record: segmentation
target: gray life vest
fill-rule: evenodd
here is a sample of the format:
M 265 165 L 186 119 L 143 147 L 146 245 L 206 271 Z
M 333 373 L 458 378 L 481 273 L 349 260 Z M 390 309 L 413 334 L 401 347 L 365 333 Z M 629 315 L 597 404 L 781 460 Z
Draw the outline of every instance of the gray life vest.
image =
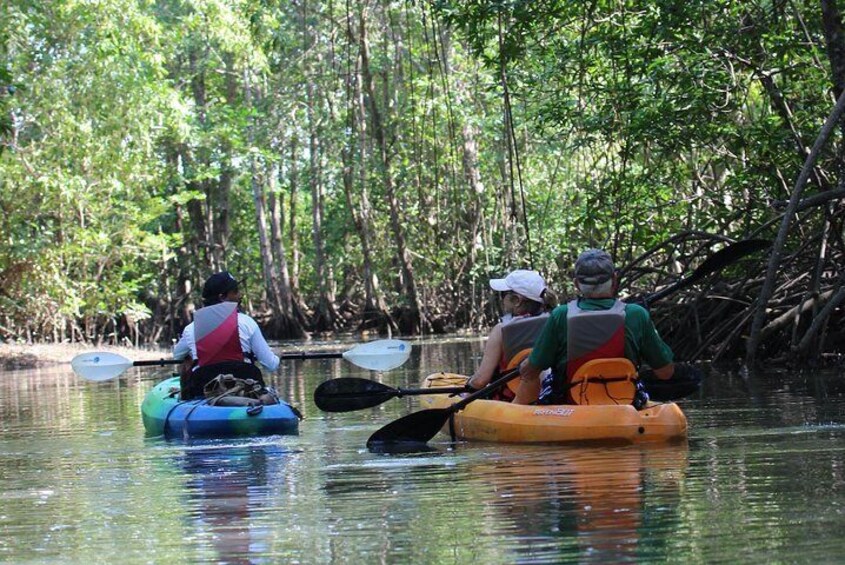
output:
M 601 358 L 624 357 L 625 337 L 625 303 L 617 299 L 611 308 L 606 310 L 584 310 L 579 307 L 577 299 L 568 303 L 567 320 L 567 378 L 571 379 L 579 367 L 588 361 Z
M 542 331 L 549 317 L 548 312 L 535 316 L 515 318 L 502 326 L 503 355 L 500 361 L 500 371 L 509 370 L 524 359 L 533 347 L 535 342 Z

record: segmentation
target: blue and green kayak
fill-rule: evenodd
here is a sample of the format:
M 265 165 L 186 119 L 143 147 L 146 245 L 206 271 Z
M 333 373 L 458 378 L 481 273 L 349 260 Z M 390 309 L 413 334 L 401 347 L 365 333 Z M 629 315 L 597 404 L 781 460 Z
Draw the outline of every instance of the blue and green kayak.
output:
M 157 436 L 189 438 L 201 437 L 206 438 L 239 436 L 288 435 L 298 433 L 299 415 L 289 404 L 281 401 L 277 404 L 250 408 L 243 406 L 212 406 L 204 399 L 185 401 L 179 399 L 180 382 L 178 377 L 173 377 L 160 383 L 147 393 L 141 407 L 143 422 L 148 436 Z

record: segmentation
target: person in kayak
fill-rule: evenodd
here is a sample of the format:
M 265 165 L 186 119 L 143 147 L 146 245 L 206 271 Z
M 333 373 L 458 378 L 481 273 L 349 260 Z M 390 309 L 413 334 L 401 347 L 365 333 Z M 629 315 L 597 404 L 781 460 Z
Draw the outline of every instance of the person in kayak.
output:
M 496 377 L 516 367 L 527 356 L 548 318 L 548 312 L 556 306 L 557 298 L 547 287 L 544 279 L 538 272 L 529 270 L 516 270 L 501 279 L 490 279 L 490 288 L 500 293 L 503 313 L 502 322 L 493 327 L 488 337 L 479 367 L 466 383 L 470 389 L 481 389 Z M 490 398 L 510 402 L 514 397 L 514 393 L 509 387 L 502 387 L 493 393 Z
M 638 367 L 645 361 L 659 379 L 670 379 L 674 372 L 673 353 L 660 337 L 646 309 L 638 305 L 625 303 L 617 299 L 618 280 L 611 255 L 602 250 L 589 248 L 579 256 L 575 264 L 574 283 L 580 297 L 556 308 L 551 314 L 530 355 L 520 366 L 521 377 L 514 402 L 518 404 L 562 404 L 573 403 L 569 383 L 578 368 L 593 359 L 625 357 Z M 541 380 L 540 375 L 544 369 L 552 369 L 551 373 Z
M 256 361 L 271 372 L 278 368 L 280 361 L 278 356 L 272 352 L 255 320 L 245 314 L 238 312 L 238 307 L 241 297 L 239 283 L 231 273 L 224 271 L 213 274 L 205 281 L 202 294 L 204 307 L 195 312 L 194 321 L 185 327 L 180 339 L 173 347 L 173 358 L 190 360 L 191 368 L 187 379 L 183 378 L 182 399 L 202 397 L 204 386 L 222 372 L 229 373 L 239 378 L 256 380 L 265 386 L 260 370 L 255 365 Z

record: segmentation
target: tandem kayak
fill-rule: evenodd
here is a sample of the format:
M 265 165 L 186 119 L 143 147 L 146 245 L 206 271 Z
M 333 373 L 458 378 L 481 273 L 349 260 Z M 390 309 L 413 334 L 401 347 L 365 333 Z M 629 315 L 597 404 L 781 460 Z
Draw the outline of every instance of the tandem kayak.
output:
M 454 432 L 456 438 L 491 442 L 516 443 L 606 442 L 623 444 L 683 440 L 687 434 L 687 419 L 677 404 L 648 402 L 640 411 L 629 405 L 517 405 L 501 401 L 478 399 L 454 415 Z M 425 378 L 422 388 L 458 387 L 464 385 L 468 376 L 448 373 L 436 373 Z M 447 408 L 461 398 L 443 393 L 421 396 L 422 408 Z M 441 431 L 450 435 L 450 425 L 448 421 Z
M 161 382 L 148 392 L 143 401 L 141 409 L 143 421 L 148 436 L 180 437 L 185 438 L 202 437 L 206 438 L 240 436 L 279 435 L 297 434 L 300 419 L 297 412 L 288 404 L 281 401 L 277 404 L 260 406 L 249 411 L 247 406 L 210 406 L 205 399 L 186 401 L 179 400 L 180 383 L 178 376 Z

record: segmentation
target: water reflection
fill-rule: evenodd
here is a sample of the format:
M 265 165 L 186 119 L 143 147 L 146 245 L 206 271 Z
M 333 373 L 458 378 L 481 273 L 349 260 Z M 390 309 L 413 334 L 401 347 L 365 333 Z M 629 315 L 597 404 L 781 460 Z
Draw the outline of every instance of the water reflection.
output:
M 338 361 L 290 362 L 272 379 L 284 395 L 307 413 L 300 436 L 188 444 L 145 439 L 139 408 L 145 392 L 167 375 L 134 369 L 119 379 L 99 384 L 80 381 L 66 368 L 0 374 L 0 563 L 203 563 L 207 562 L 326 563 L 482 563 L 547 562 L 832 563 L 845 554 L 845 380 L 841 372 L 783 373 L 774 369 L 753 375 L 711 372 L 701 393 L 682 401 L 690 424 L 689 452 L 686 446 L 584 447 L 499 445 L 460 442 L 454 446 L 442 435 L 429 444 L 438 451 L 416 455 L 373 455 L 364 448 L 368 436 L 385 424 L 420 408 L 417 399 L 395 399 L 369 410 L 344 414 L 321 414 L 310 399 L 317 384 L 337 375 L 376 378 L 392 386 L 416 388 L 422 375 L 442 369 L 471 372 L 481 341 L 415 343 L 415 355 L 404 368 L 374 376 Z
M 642 545 L 642 534 L 666 527 L 666 519 L 677 519 L 681 488 L 687 464 L 687 446 L 682 445 L 610 447 L 561 447 L 542 450 L 524 448 L 510 449 L 507 455 L 489 459 L 474 466 L 472 471 L 476 478 L 489 484 L 493 494 L 486 504 L 495 515 L 494 520 L 500 533 L 519 541 L 510 548 L 523 559 L 557 562 L 566 560 L 604 562 L 615 562 L 639 559 L 644 550 L 654 554 L 656 547 L 652 544 Z M 657 514 L 646 511 L 647 492 L 649 506 L 657 504 L 661 510 Z
M 274 483 L 284 480 L 285 467 L 290 451 L 279 445 L 264 443 L 239 444 L 194 443 L 185 447 L 180 463 L 188 477 L 186 488 L 189 526 L 198 540 L 210 541 L 216 553 L 215 561 L 238 564 L 254 562 L 252 556 L 266 554 L 273 527 L 261 523 L 260 516 L 265 513 L 272 498 L 270 491 Z
M 362 464 L 332 465 L 325 470 L 323 486 L 333 530 L 349 530 L 351 524 L 366 524 L 370 548 L 384 563 L 405 554 L 410 546 L 420 550 L 424 540 L 438 540 L 424 545 L 427 557 L 451 562 L 480 561 L 489 563 L 542 562 L 610 563 L 671 558 L 669 541 L 681 522 L 681 504 L 688 464 L 688 445 L 646 445 L 621 447 L 505 446 L 462 442 L 449 451 L 440 443 L 438 452 L 414 455 L 376 456 Z M 336 541 L 333 549 L 338 555 L 346 543 Z

